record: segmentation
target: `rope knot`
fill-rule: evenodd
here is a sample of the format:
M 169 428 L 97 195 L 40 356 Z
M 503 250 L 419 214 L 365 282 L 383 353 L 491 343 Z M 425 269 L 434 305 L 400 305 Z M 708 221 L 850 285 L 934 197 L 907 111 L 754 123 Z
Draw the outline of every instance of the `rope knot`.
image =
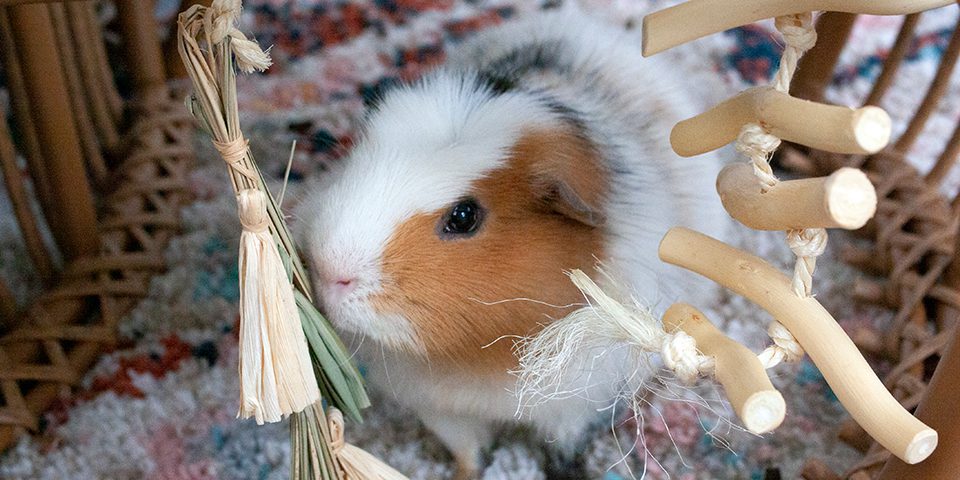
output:
M 327 419 L 330 432 L 330 441 L 329 445 L 334 456 L 337 456 L 343 449 L 345 445 L 345 440 L 344 433 L 345 429 L 344 422 L 344 418 L 342 412 L 335 408 L 329 408 L 327 415 Z
M 271 222 L 266 208 L 267 198 L 265 193 L 256 189 L 244 189 L 237 194 L 238 214 L 244 231 L 255 233 L 260 233 L 268 230 Z
M 682 330 L 666 336 L 661 348 L 661 355 L 666 366 L 675 372 L 678 379 L 687 384 L 692 384 L 700 374 L 702 370 L 709 370 L 711 361 L 698 352 L 695 339 Z
M 788 330 L 780 323 L 775 320 L 768 325 L 768 335 L 774 343 L 758 355 L 758 358 L 765 369 L 769 369 L 777 365 L 782 362 L 795 362 L 800 360 L 804 353 L 802 347 Z
M 771 154 L 779 147 L 781 140 L 777 137 L 769 133 L 761 126 L 754 123 L 750 123 L 743 126 L 738 136 L 736 144 L 736 150 L 750 159 L 755 174 L 761 182 L 764 193 L 780 182 L 773 173 L 768 160 Z
M 239 19 L 242 7 L 240 0 L 214 0 L 211 4 L 204 19 L 205 27 L 210 36 L 210 41 L 214 44 L 219 44 L 227 37 L 234 28 L 235 22 Z
M 810 229 L 789 230 L 787 233 L 787 241 L 790 248 L 795 255 L 799 257 L 815 257 L 823 254 L 826 247 L 828 236 L 826 230 L 821 228 L 812 228 Z
M 230 38 L 230 48 L 236 59 L 236 65 L 243 73 L 251 73 L 255 71 L 265 71 L 272 63 L 269 54 L 265 51 L 254 41 L 248 39 L 236 26 L 242 10 L 241 0 L 214 0 L 204 16 L 203 21 L 204 28 L 208 34 L 211 45 L 217 45 Z
M 739 152 L 751 158 L 760 157 L 766 159 L 779 147 L 781 140 L 777 137 L 769 133 L 761 126 L 754 123 L 744 125 L 738 136 L 736 148 Z
M 817 35 L 813 25 L 811 11 L 807 13 L 783 16 L 775 18 L 775 27 L 781 34 L 784 40 L 786 47 L 795 49 L 801 54 L 813 48 L 817 40 Z
M 248 141 L 242 137 L 237 137 L 237 138 L 223 142 L 213 140 L 213 144 L 222 157 L 225 162 L 232 167 L 234 167 L 242 162 L 246 154 L 248 146 Z

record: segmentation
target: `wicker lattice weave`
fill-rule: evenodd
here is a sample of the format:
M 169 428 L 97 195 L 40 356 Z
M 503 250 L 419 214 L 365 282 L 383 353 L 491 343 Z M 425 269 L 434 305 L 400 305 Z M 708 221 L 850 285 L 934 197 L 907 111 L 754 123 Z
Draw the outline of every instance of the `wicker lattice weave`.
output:
M 844 260 L 882 280 L 859 279 L 854 289 L 854 296 L 859 300 L 888 307 L 895 312 L 893 320 L 881 339 L 862 339 L 861 348 L 887 357 L 897 364 L 884 378 L 885 384 L 907 409 L 916 408 L 925 397 L 931 372 L 956 336 L 956 321 L 960 306 L 960 267 L 955 256 L 958 236 L 958 200 L 945 197 L 938 186 L 956 159 L 960 142 L 960 127 L 949 141 L 936 167 L 925 177 L 911 165 L 906 155 L 944 94 L 960 51 L 960 35 L 955 34 L 944 54 L 937 73 L 922 104 L 918 106 L 905 133 L 888 150 L 869 157 L 854 157 L 791 149 L 784 154 L 785 164 L 799 166 L 813 173 L 826 174 L 842 166 L 858 166 L 865 170 L 876 187 L 879 201 L 875 219 L 858 233 L 872 240 L 872 248 L 846 246 L 841 254 Z M 891 455 L 878 446 L 854 423 L 849 422 L 840 428 L 840 437 L 865 453 L 864 459 L 841 476 L 830 471 L 819 461 L 811 459 L 804 471 L 804 478 L 822 480 L 841 478 L 864 479 L 878 477 Z M 918 20 L 918 15 L 909 15 L 906 19 L 867 101 L 876 104 L 893 83 L 897 69 L 904 58 Z M 812 72 L 830 72 L 853 21 L 853 15 L 830 14 L 820 20 L 834 29 L 824 35 L 833 45 L 824 46 L 829 58 L 816 60 L 828 64 L 809 68 Z M 818 97 L 829 78 L 807 80 L 807 97 Z M 941 438 L 940 449 L 952 447 L 950 440 Z
M 9 313 L 4 323 L 15 325 L 0 338 L 0 450 L 6 448 L 19 434 L 39 428 L 39 416 L 63 390 L 75 384 L 109 344 L 115 341 L 117 322 L 147 293 L 151 276 L 164 268 L 163 250 L 179 227 L 178 210 L 187 200 L 186 177 L 193 155 L 191 144 L 193 125 L 181 103 L 170 98 L 165 86 L 152 85 L 148 93 L 137 84 L 140 102 L 117 106 L 118 98 L 102 47 L 100 32 L 95 30 L 90 44 L 67 53 L 67 42 L 58 43 L 62 61 L 76 54 L 81 61 L 61 63 L 76 122 L 92 118 L 93 127 L 77 128 L 78 137 L 64 140 L 82 145 L 83 158 L 52 159 L 43 152 L 44 131 L 27 129 L 18 146 L 24 148 L 41 207 L 62 250 L 64 240 L 76 240 L 74 231 L 59 231 L 53 206 L 60 205 L 61 211 L 71 208 L 70 202 L 87 201 L 65 188 L 44 188 L 48 179 L 53 185 L 92 182 L 99 213 L 96 224 L 80 226 L 96 233 L 94 240 L 84 239 L 78 244 L 99 245 L 92 251 L 72 256 L 68 250 L 64 266 L 57 272 L 40 243 L 26 239 L 37 270 L 50 287 L 23 312 Z M 11 18 L 41 21 L 48 17 L 56 38 L 64 38 L 63 29 L 91 31 L 94 3 L 0 7 L 0 25 L 6 45 L 5 68 L 8 77 L 15 77 L 32 57 L 16 56 L 21 45 L 11 46 Z M 8 78 L 15 106 L 13 116 L 21 132 L 32 126 L 28 108 L 23 108 L 30 96 L 16 90 L 18 78 Z M 88 175 L 70 179 L 45 177 L 43 167 L 78 160 Z M 28 201 L 22 189 L 10 188 L 18 182 L 5 168 L 5 180 L 14 206 Z M 125 30 L 125 44 L 150 41 L 150 37 L 129 36 Z M 8 167 L 13 143 L 5 141 L 6 155 L 0 155 Z M 25 235 L 36 236 L 36 226 L 23 221 Z M 134 61 L 134 75 L 143 68 Z M 128 51 L 145 47 L 127 44 Z M 64 9 L 77 14 L 64 18 Z M 0 136 L 10 137 L 4 127 Z M 154 38 L 152 48 L 160 49 Z M 34 86 L 25 84 L 23 92 Z

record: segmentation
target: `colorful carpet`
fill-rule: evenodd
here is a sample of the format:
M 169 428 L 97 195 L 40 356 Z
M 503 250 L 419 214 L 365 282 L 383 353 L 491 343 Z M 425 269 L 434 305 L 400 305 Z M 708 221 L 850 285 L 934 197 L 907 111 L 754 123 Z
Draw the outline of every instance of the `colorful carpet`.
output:
M 185 232 L 173 241 L 166 255 L 171 269 L 153 280 L 150 296 L 120 325 L 124 342 L 102 358 L 76 391 L 64 397 L 45 415 L 41 434 L 23 440 L 0 457 L 0 479 L 282 479 L 289 475 L 288 427 L 285 423 L 263 426 L 235 419 L 238 391 L 236 330 L 238 222 L 224 167 L 202 138 L 196 139 L 200 160 L 190 179 L 196 202 L 184 211 Z M 541 3 L 503 0 L 418 0 L 314 1 L 252 0 L 247 2 L 242 27 L 271 49 L 276 64 L 266 74 L 244 78 L 239 85 L 245 131 L 273 187 L 278 191 L 292 140 L 297 141 L 286 207 L 295 200 L 304 178 L 321 174 L 348 149 L 366 100 L 388 83 L 412 79 L 444 58 L 444 49 L 478 30 L 517 17 L 535 14 Z M 760 479 L 777 470 L 782 478 L 796 478 L 805 459 L 816 456 L 841 471 L 860 455 L 836 439 L 836 426 L 847 417 L 815 367 L 806 360 L 798 365 L 777 367 L 774 380 L 787 399 L 788 417 L 778 431 L 759 437 L 732 427 L 730 411 L 707 407 L 719 402 L 669 402 L 651 397 L 636 418 L 624 413 L 611 429 L 597 429 L 585 450 L 583 478 L 614 480 L 636 477 L 695 479 L 703 478 Z M 348 439 L 415 479 L 448 478 L 452 460 L 439 443 L 412 417 L 385 398 L 376 397 L 363 425 L 348 425 Z M 698 56 L 678 63 L 678 67 L 713 72 L 725 87 L 717 98 L 770 77 L 780 50 L 767 22 L 702 39 L 697 45 Z M 829 100 L 852 105 L 864 99 L 897 30 L 899 18 L 861 17 L 829 92 Z M 817 274 L 818 297 L 848 330 L 882 328 L 889 313 L 850 304 L 845 295 L 857 274 L 828 255 L 849 239 L 836 234 Z M 911 85 L 926 86 L 950 35 L 957 8 L 949 8 L 925 14 L 900 76 Z M 483 479 L 544 479 L 541 447 L 520 432 L 502 437 L 488 453 Z M 0 203 L 0 274 L 17 280 L 17 297 L 25 303 L 37 290 L 7 202 Z M 727 320 L 727 330 L 757 351 L 764 346 L 767 317 L 741 298 L 726 294 L 706 314 Z M 950 133 L 960 111 L 960 85 L 954 82 L 948 102 L 939 110 L 914 150 L 917 167 L 928 168 Z M 662 1 L 589 0 L 582 3 L 615 22 L 636 26 L 645 12 L 668 5 Z M 736 243 L 787 268 L 792 259 L 779 235 L 742 231 Z M 893 90 L 883 104 L 895 119 L 895 134 L 923 95 L 923 88 Z M 705 383 L 696 390 L 703 398 L 718 399 L 717 388 Z M 172 13 L 163 1 L 157 11 L 168 20 Z M 957 188 L 960 178 L 956 171 L 945 188 Z

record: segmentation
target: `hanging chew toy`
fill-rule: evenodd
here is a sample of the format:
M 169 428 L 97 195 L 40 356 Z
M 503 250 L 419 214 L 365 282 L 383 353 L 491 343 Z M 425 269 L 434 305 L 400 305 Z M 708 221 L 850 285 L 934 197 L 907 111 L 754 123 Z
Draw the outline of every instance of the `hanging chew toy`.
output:
M 584 294 L 590 305 L 546 326 L 541 333 L 519 344 L 520 359 L 518 389 L 522 402 L 542 394 L 547 400 L 578 352 L 594 346 L 604 346 L 614 343 L 626 344 L 640 354 L 638 360 L 643 361 L 643 353 L 660 354 L 664 363 L 684 384 L 692 384 L 700 377 L 715 377 L 724 388 L 734 410 L 748 430 L 757 434 L 769 432 L 779 426 L 785 415 L 785 404 L 782 396 L 772 385 L 759 358 L 748 349 L 723 334 L 711 324 L 701 312 L 686 304 L 674 304 L 664 315 L 661 322 L 639 300 L 615 298 L 607 292 L 620 290 L 609 277 L 605 291 L 579 269 L 569 273 L 570 279 Z
M 660 249 L 660 259 L 704 275 L 754 302 L 775 316 L 769 331 L 776 345 L 770 354 L 760 354 L 766 363 L 774 363 L 782 350 L 785 361 L 797 356 L 799 346 L 807 350 L 846 409 L 876 440 L 908 464 L 926 459 L 936 446 L 937 433 L 914 418 L 890 395 L 841 328 L 812 296 L 812 280 L 816 259 L 826 245 L 826 227 L 859 228 L 875 213 L 876 195 L 862 171 L 843 169 L 826 178 L 779 183 L 767 162 L 781 138 L 837 153 L 873 153 L 885 147 L 890 137 L 890 118 L 879 108 L 848 109 L 789 98 L 790 82 L 800 56 L 815 44 L 811 11 L 824 9 L 877 14 L 910 13 L 951 3 L 942 1 L 895 2 L 773 1 L 758 2 L 755 9 L 738 8 L 738 3 L 725 0 L 695 0 L 652 14 L 644 19 L 644 54 L 652 54 L 704 35 L 772 16 L 786 46 L 773 86 L 751 90 L 675 127 L 670 139 L 678 153 L 687 155 L 706 152 L 718 147 L 716 138 L 727 138 L 729 129 L 740 127 L 736 148 L 748 157 L 755 180 L 751 182 L 748 169 L 737 165 L 726 167 L 716 182 L 724 206 L 737 221 L 755 228 L 787 231 L 788 244 L 798 257 L 791 282 L 761 260 L 689 230 L 674 228 L 664 237 Z M 689 134 L 696 131 L 719 131 L 723 136 L 706 134 L 698 139 Z M 777 212 L 783 212 L 781 222 L 776 221 Z
M 285 226 L 276 223 L 277 210 L 265 187 L 240 130 L 235 95 L 232 104 L 218 101 L 217 90 L 236 88 L 231 76 L 225 85 L 210 68 L 197 68 L 203 57 L 195 54 L 201 50 L 195 36 L 202 31 L 208 46 L 229 46 L 224 52 L 236 61 L 237 68 L 244 72 L 262 71 L 270 65 L 269 57 L 252 41 L 247 39 L 233 25 L 240 11 L 223 1 L 215 2 L 205 15 L 191 23 L 188 11 L 181 19 L 181 30 L 194 33 L 193 38 L 182 34 L 180 48 L 195 85 L 203 93 L 192 96 L 188 107 L 213 139 L 213 144 L 228 166 L 232 185 L 237 196 L 238 213 L 242 227 L 239 256 L 240 307 L 240 374 L 241 396 L 238 418 L 254 417 L 258 424 L 280 421 L 282 417 L 300 411 L 319 400 L 320 392 L 311 364 L 306 338 L 300 325 L 293 284 L 288 280 L 285 266 L 277 247 L 276 237 L 286 236 Z
M 739 222 L 754 229 L 786 231 L 788 245 L 798 258 L 790 279 L 762 260 L 716 240 L 684 228 L 672 228 L 660 243 L 660 259 L 700 274 L 751 300 L 775 317 L 767 330 L 774 344 L 756 356 L 717 331 L 702 314 L 689 305 L 677 304 L 666 311 L 661 324 L 644 309 L 616 302 L 579 271 L 570 275 L 591 305 L 547 327 L 542 334 L 521 344 L 521 390 L 542 391 L 559 378 L 557 371 L 570 354 L 569 349 L 601 339 L 627 342 L 642 353 L 659 353 L 667 366 L 684 382 L 698 376 L 712 376 L 722 384 L 736 412 L 749 430 L 760 433 L 777 427 L 782 419 L 782 398 L 771 386 L 763 369 L 802 358 L 805 349 L 851 416 L 879 443 L 908 464 L 920 462 L 937 448 L 937 433 L 912 416 L 890 394 L 831 315 L 811 296 L 816 260 L 826 246 L 826 228 L 857 229 L 876 213 L 876 192 L 862 171 L 845 167 L 827 177 L 780 182 L 774 175 L 768 161 L 782 139 L 836 153 L 876 153 L 890 140 L 891 118 L 877 106 L 854 109 L 796 99 L 789 95 L 790 81 L 800 56 L 815 45 L 812 10 L 881 14 L 913 13 L 954 3 L 946 0 L 891 1 L 773 0 L 751 2 L 749 9 L 736 0 L 693 0 L 646 16 L 643 23 L 644 55 L 653 54 L 709 34 L 772 17 L 786 44 L 774 85 L 749 89 L 701 114 L 676 124 L 669 139 L 676 154 L 690 156 L 709 152 L 733 141 L 750 162 L 726 166 L 717 178 L 717 190 L 726 211 Z M 763 404 L 752 404 L 750 398 L 764 398 Z M 574 322 L 592 322 L 587 328 Z
M 360 376 L 333 330 L 312 305 L 309 281 L 279 207 L 266 187 L 240 127 L 236 88 L 236 69 L 245 72 L 262 71 L 270 65 L 270 56 L 235 27 L 241 9 L 240 0 L 214 0 L 210 7 L 192 6 L 178 18 L 178 47 L 195 91 L 186 104 L 228 166 L 231 182 L 235 192 L 242 229 L 239 257 L 240 291 L 240 404 L 238 418 L 254 417 L 258 424 L 277 421 L 291 415 L 292 475 L 296 479 L 398 480 L 406 478 L 365 452 L 343 442 L 343 412 L 359 421 L 361 409 L 369 405 Z M 330 406 L 330 418 L 324 413 L 323 400 Z

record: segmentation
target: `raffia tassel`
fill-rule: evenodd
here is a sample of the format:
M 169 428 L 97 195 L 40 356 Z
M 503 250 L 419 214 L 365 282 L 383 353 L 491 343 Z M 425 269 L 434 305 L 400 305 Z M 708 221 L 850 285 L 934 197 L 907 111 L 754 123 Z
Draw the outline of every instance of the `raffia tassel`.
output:
M 267 198 L 264 192 L 253 189 L 240 190 L 237 196 L 238 212 L 243 229 L 240 241 L 239 264 L 240 298 L 240 343 L 239 364 L 241 396 L 238 418 L 254 417 L 257 423 L 277 422 L 285 415 L 300 411 L 319 400 L 319 388 L 313 372 L 306 339 L 300 324 L 292 286 L 272 235 L 269 230 L 270 221 L 266 206 Z
M 346 443 L 344 437 L 344 420 L 342 412 L 335 408 L 330 408 L 327 415 L 327 419 L 331 437 L 331 447 L 337 459 L 337 463 L 344 475 L 344 480 L 409 480 L 405 476 L 367 452 L 353 445 Z

